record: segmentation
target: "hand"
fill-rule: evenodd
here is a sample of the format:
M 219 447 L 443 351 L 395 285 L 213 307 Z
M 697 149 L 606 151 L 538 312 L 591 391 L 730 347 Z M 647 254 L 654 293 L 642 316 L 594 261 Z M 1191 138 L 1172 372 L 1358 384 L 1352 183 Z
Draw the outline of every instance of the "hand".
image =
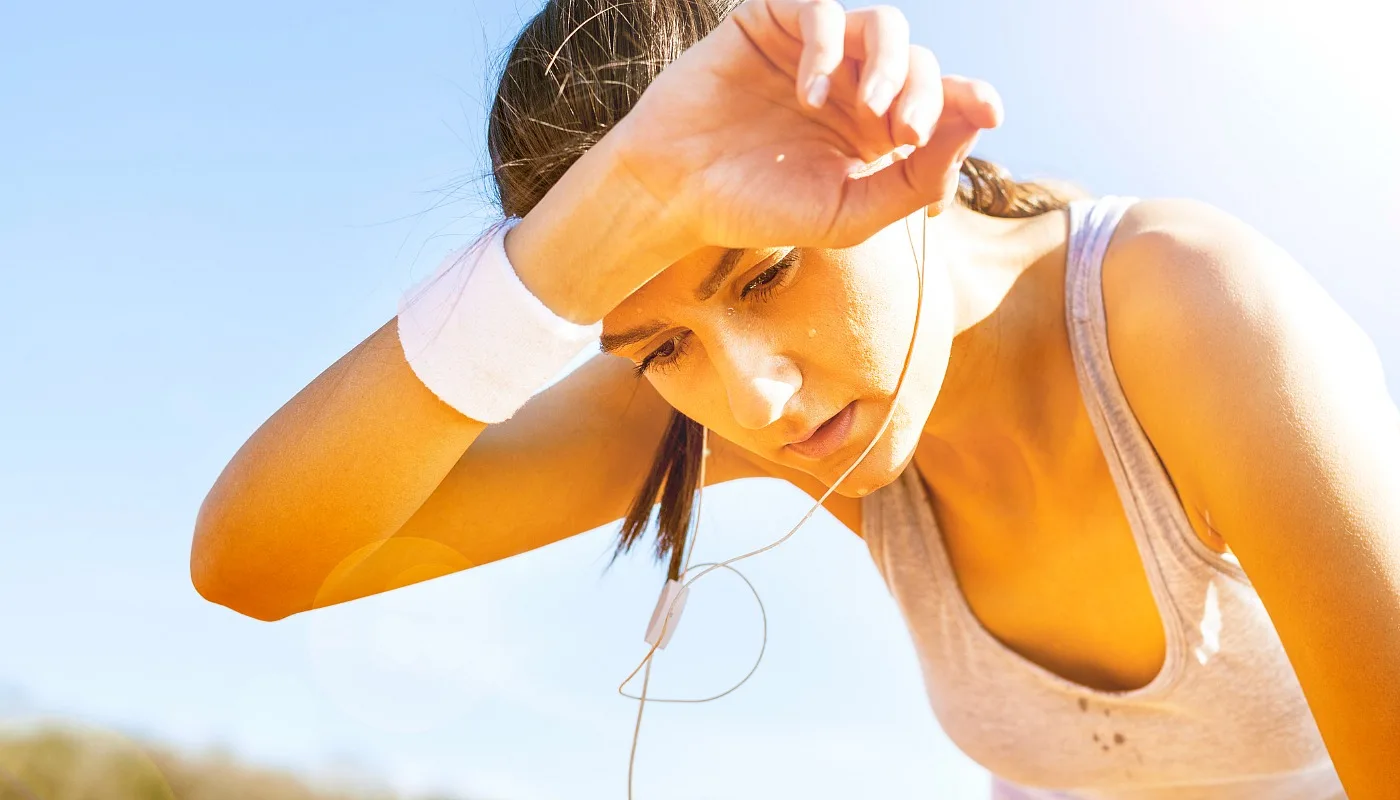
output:
M 800 246 L 849 247 L 926 205 L 935 214 L 954 203 L 959 170 L 981 129 L 997 127 L 1003 119 L 999 96 L 987 83 L 941 73 L 931 51 L 909 44 L 907 21 L 898 9 L 884 6 L 847 11 L 834 0 L 746 0 L 719 26 L 662 71 L 615 130 L 608 133 L 626 176 L 663 207 L 674 224 L 688 226 L 687 237 L 702 244 L 726 247 Z M 913 146 L 913 152 L 868 175 L 868 164 L 903 145 Z

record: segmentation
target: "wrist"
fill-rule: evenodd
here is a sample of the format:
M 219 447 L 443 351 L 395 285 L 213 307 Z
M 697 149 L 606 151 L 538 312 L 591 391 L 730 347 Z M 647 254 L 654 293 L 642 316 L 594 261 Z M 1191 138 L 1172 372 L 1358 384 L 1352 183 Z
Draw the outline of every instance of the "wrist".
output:
M 671 205 L 647 190 L 626 168 L 621 126 L 610 133 L 575 162 L 532 210 L 505 236 L 505 250 L 522 283 L 551 310 L 563 318 L 579 324 L 593 324 L 648 280 L 701 245 L 688 226 L 675 218 Z
M 408 290 L 400 299 L 397 328 L 404 356 L 417 378 L 442 401 L 472 419 L 489 424 L 508 420 L 521 406 L 559 374 L 564 367 L 586 349 L 596 349 L 601 324 L 578 325 L 559 317 L 523 284 L 504 250 L 504 236 L 522 221 L 511 217 L 445 258 L 439 269 Z

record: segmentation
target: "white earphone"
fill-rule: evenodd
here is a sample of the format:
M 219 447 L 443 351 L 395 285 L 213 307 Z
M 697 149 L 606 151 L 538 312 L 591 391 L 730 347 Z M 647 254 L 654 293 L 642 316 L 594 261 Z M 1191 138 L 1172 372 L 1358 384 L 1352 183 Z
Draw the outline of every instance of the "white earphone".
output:
M 695 518 L 679 580 L 667 579 L 648 625 L 644 639 L 651 647 L 639 664 L 618 687 L 619 694 L 639 701 L 629 760 L 627 784 L 629 800 L 633 798 L 633 772 L 643 710 L 647 701 L 689 703 L 707 702 L 725 696 L 743 685 L 757 670 L 766 647 L 766 612 L 754 586 L 732 563 L 771 550 L 789 539 L 822 505 L 839 484 L 859 466 L 889 426 L 913 353 L 923 308 L 926 252 L 927 208 L 921 215 L 921 251 L 917 259 L 918 299 L 910 346 L 895 388 L 890 410 L 877 432 L 859 456 L 788 533 L 766 546 L 720 562 L 694 565 L 705 568 L 693 577 L 685 579 L 698 530 L 705 482 L 705 467 L 708 454 L 708 427 L 702 427 L 702 456 L 700 462 Z M 717 695 L 704 698 L 650 698 L 646 696 L 653 656 L 669 642 L 675 631 L 691 585 L 705 575 L 718 569 L 727 569 L 739 576 L 753 593 L 758 604 L 763 623 L 763 642 L 753 667 L 738 683 Z M 625 689 L 639 671 L 644 671 L 640 696 L 629 694 Z M 905 223 L 912 251 L 915 246 L 906 216 Z

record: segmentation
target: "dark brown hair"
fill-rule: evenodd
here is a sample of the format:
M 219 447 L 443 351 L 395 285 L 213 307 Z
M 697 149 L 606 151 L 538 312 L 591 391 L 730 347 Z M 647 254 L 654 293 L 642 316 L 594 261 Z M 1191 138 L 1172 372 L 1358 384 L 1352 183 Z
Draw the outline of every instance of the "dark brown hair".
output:
M 507 52 L 489 117 L 487 139 L 496 197 L 505 216 L 525 216 L 578 158 L 628 113 L 640 95 L 663 68 L 716 27 L 740 0 L 550 0 L 525 26 Z M 678 412 L 673 412 L 648 474 L 622 523 L 616 553 L 628 552 L 647 530 L 655 504 L 660 501 L 655 552 L 658 560 L 669 559 L 668 576 L 677 579 L 690 526 L 701 461 L 701 425 Z M 979 213 L 1003 218 L 1028 217 L 1064 208 L 1070 200 L 1086 193 L 1069 183 L 1015 182 L 1006 170 L 988 161 L 970 156 L 961 167 L 957 203 Z

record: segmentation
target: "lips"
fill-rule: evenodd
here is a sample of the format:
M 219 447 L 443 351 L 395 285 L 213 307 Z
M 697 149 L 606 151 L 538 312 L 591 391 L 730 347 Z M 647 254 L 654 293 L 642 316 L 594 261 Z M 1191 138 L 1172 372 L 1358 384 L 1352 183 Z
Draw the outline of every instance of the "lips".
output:
M 852 427 L 855 410 L 853 401 L 811 432 L 806 438 L 786 445 L 787 449 L 802 457 L 815 460 L 824 458 L 839 449 L 849 436 Z

